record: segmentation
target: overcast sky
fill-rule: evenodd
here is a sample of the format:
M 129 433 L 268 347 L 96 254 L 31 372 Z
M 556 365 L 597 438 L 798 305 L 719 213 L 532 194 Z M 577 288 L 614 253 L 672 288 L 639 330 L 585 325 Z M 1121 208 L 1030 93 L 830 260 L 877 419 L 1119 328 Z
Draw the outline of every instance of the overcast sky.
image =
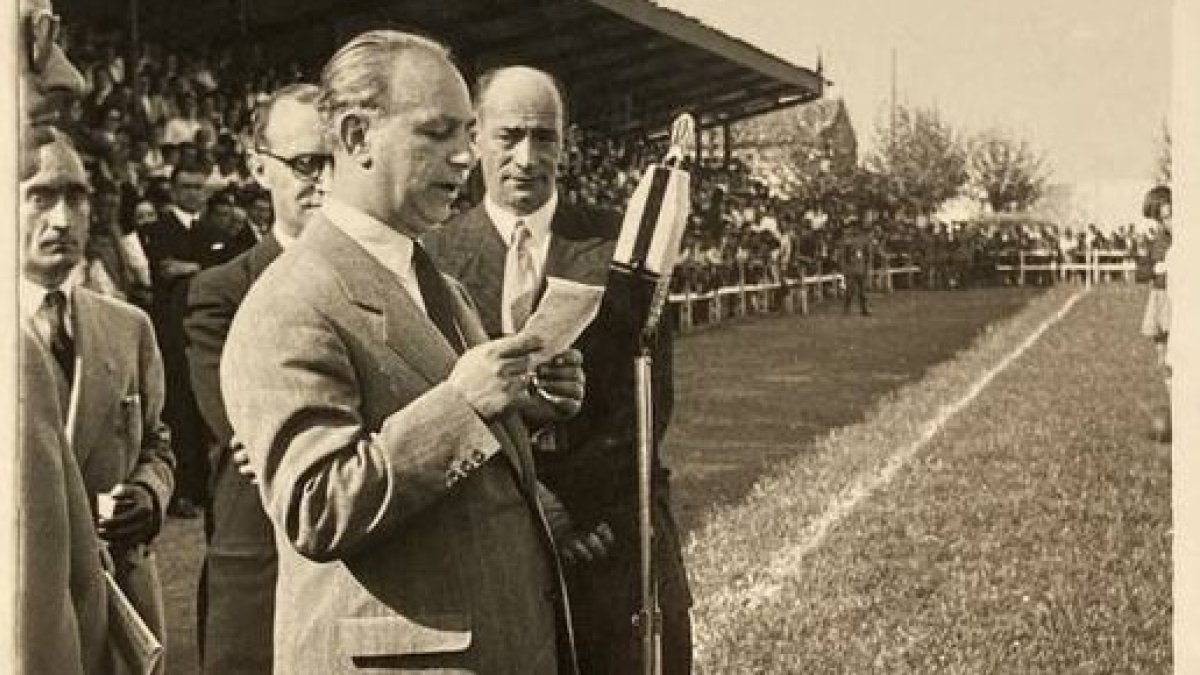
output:
M 827 93 L 845 98 L 862 145 L 871 147 L 877 120 L 886 119 L 891 88 L 891 52 L 896 50 L 900 102 L 923 106 L 935 105 L 954 126 L 970 130 L 998 127 L 1023 136 L 1044 153 L 1054 168 L 1056 180 L 1087 183 L 1112 180 L 1148 180 L 1152 177 L 1160 129 L 1168 113 L 1170 92 L 1170 0 L 657 0 L 660 4 L 700 19 L 798 65 L 815 68 L 818 49 L 823 56 L 826 75 L 836 83 Z

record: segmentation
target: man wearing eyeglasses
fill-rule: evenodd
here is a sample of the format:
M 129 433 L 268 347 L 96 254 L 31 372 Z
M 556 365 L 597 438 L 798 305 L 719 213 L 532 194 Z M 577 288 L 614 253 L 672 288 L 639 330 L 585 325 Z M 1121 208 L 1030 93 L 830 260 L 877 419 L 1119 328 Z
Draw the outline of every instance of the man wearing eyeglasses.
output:
M 252 284 L 269 264 L 299 236 L 322 202 L 321 182 L 329 161 L 323 142 L 316 105 L 319 88 L 309 84 L 294 84 L 277 91 L 256 113 L 253 130 L 256 148 L 249 158 L 253 177 L 269 192 L 274 216 L 270 231 L 256 246 L 228 263 L 200 272 L 190 286 L 185 326 L 192 383 L 201 412 L 216 441 L 217 455 L 212 458 L 213 485 L 206 527 L 208 544 L 198 603 L 201 660 L 204 673 L 269 673 L 272 661 L 272 634 L 277 560 L 273 532 L 252 479 L 240 473 L 233 455 L 243 450 L 233 438 L 220 390 L 219 373 L 220 357 L 234 314 Z

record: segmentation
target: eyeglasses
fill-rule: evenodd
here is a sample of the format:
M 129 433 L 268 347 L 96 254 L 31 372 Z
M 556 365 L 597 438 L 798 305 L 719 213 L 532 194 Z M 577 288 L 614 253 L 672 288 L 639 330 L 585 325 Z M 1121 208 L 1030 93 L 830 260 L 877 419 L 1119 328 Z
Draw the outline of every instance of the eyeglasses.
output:
M 59 37 L 61 24 L 60 17 L 45 9 L 33 10 L 26 18 L 24 34 L 25 43 L 30 73 L 37 75 L 43 73 L 49 61 L 54 48 Z
M 303 153 L 290 157 L 279 156 L 263 148 L 256 148 L 257 153 L 273 158 L 289 167 L 297 179 L 313 182 L 319 179 L 322 172 L 332 161 L 332 156 L 327 153 Z

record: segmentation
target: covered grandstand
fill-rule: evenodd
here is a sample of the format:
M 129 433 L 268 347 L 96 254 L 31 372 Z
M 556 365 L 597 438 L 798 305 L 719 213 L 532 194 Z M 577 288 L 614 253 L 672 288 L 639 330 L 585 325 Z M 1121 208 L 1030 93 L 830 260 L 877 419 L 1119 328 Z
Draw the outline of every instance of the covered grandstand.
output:
M 234 49 L 269 60 L 296 60 L 313 70 L 350 36 L 368 28 L 405 28 L 433 35 L 449 44 L 459 57 L 468 76 L 497 65 L 523 63 L 552 71 L 564 84 L 572 106 L 572 119 L 583 127 L 617 137 L 644 137 L 662 130 L 676 114 L 687 110 L 698 116 L 702 127 L 726 127 L 731 122 L 821 98 L 826 82 L 819 73 L 788 62 L 682 14 L 658 6 L 648 0 L 405 0 L 396 3 L 379 0 L 198 0 L 187 3 L 157 3 L 129 0 L 123 14 L 114 13 L 110 0 L 64 0 L 59 8 L 67 20 L 121 29 L 136 43 L 143 36 L 181 48 Z

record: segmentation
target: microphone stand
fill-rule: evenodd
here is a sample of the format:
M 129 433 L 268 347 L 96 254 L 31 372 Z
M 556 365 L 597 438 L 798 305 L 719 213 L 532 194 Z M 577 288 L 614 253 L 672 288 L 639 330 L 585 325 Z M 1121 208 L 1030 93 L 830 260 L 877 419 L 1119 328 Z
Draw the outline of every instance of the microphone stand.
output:
M 653 518 L 653 492 L 652 479 L 654 446 L 653 385 L 653 362 L 652 351 L 656 340 L 658 321 L 669 292 L 670 275 L 666 274 L 657 280 L 647 324 L 640 337 L 638 351 L 634 363 L 636 392 L 640 570 L 640 608 L 633 621 L 640 631 L 642 674 L 647 675 L 660 675 L 662 667 L 662 616 L 659 604 L 657 568 L 654 563 L 655 537 Z

